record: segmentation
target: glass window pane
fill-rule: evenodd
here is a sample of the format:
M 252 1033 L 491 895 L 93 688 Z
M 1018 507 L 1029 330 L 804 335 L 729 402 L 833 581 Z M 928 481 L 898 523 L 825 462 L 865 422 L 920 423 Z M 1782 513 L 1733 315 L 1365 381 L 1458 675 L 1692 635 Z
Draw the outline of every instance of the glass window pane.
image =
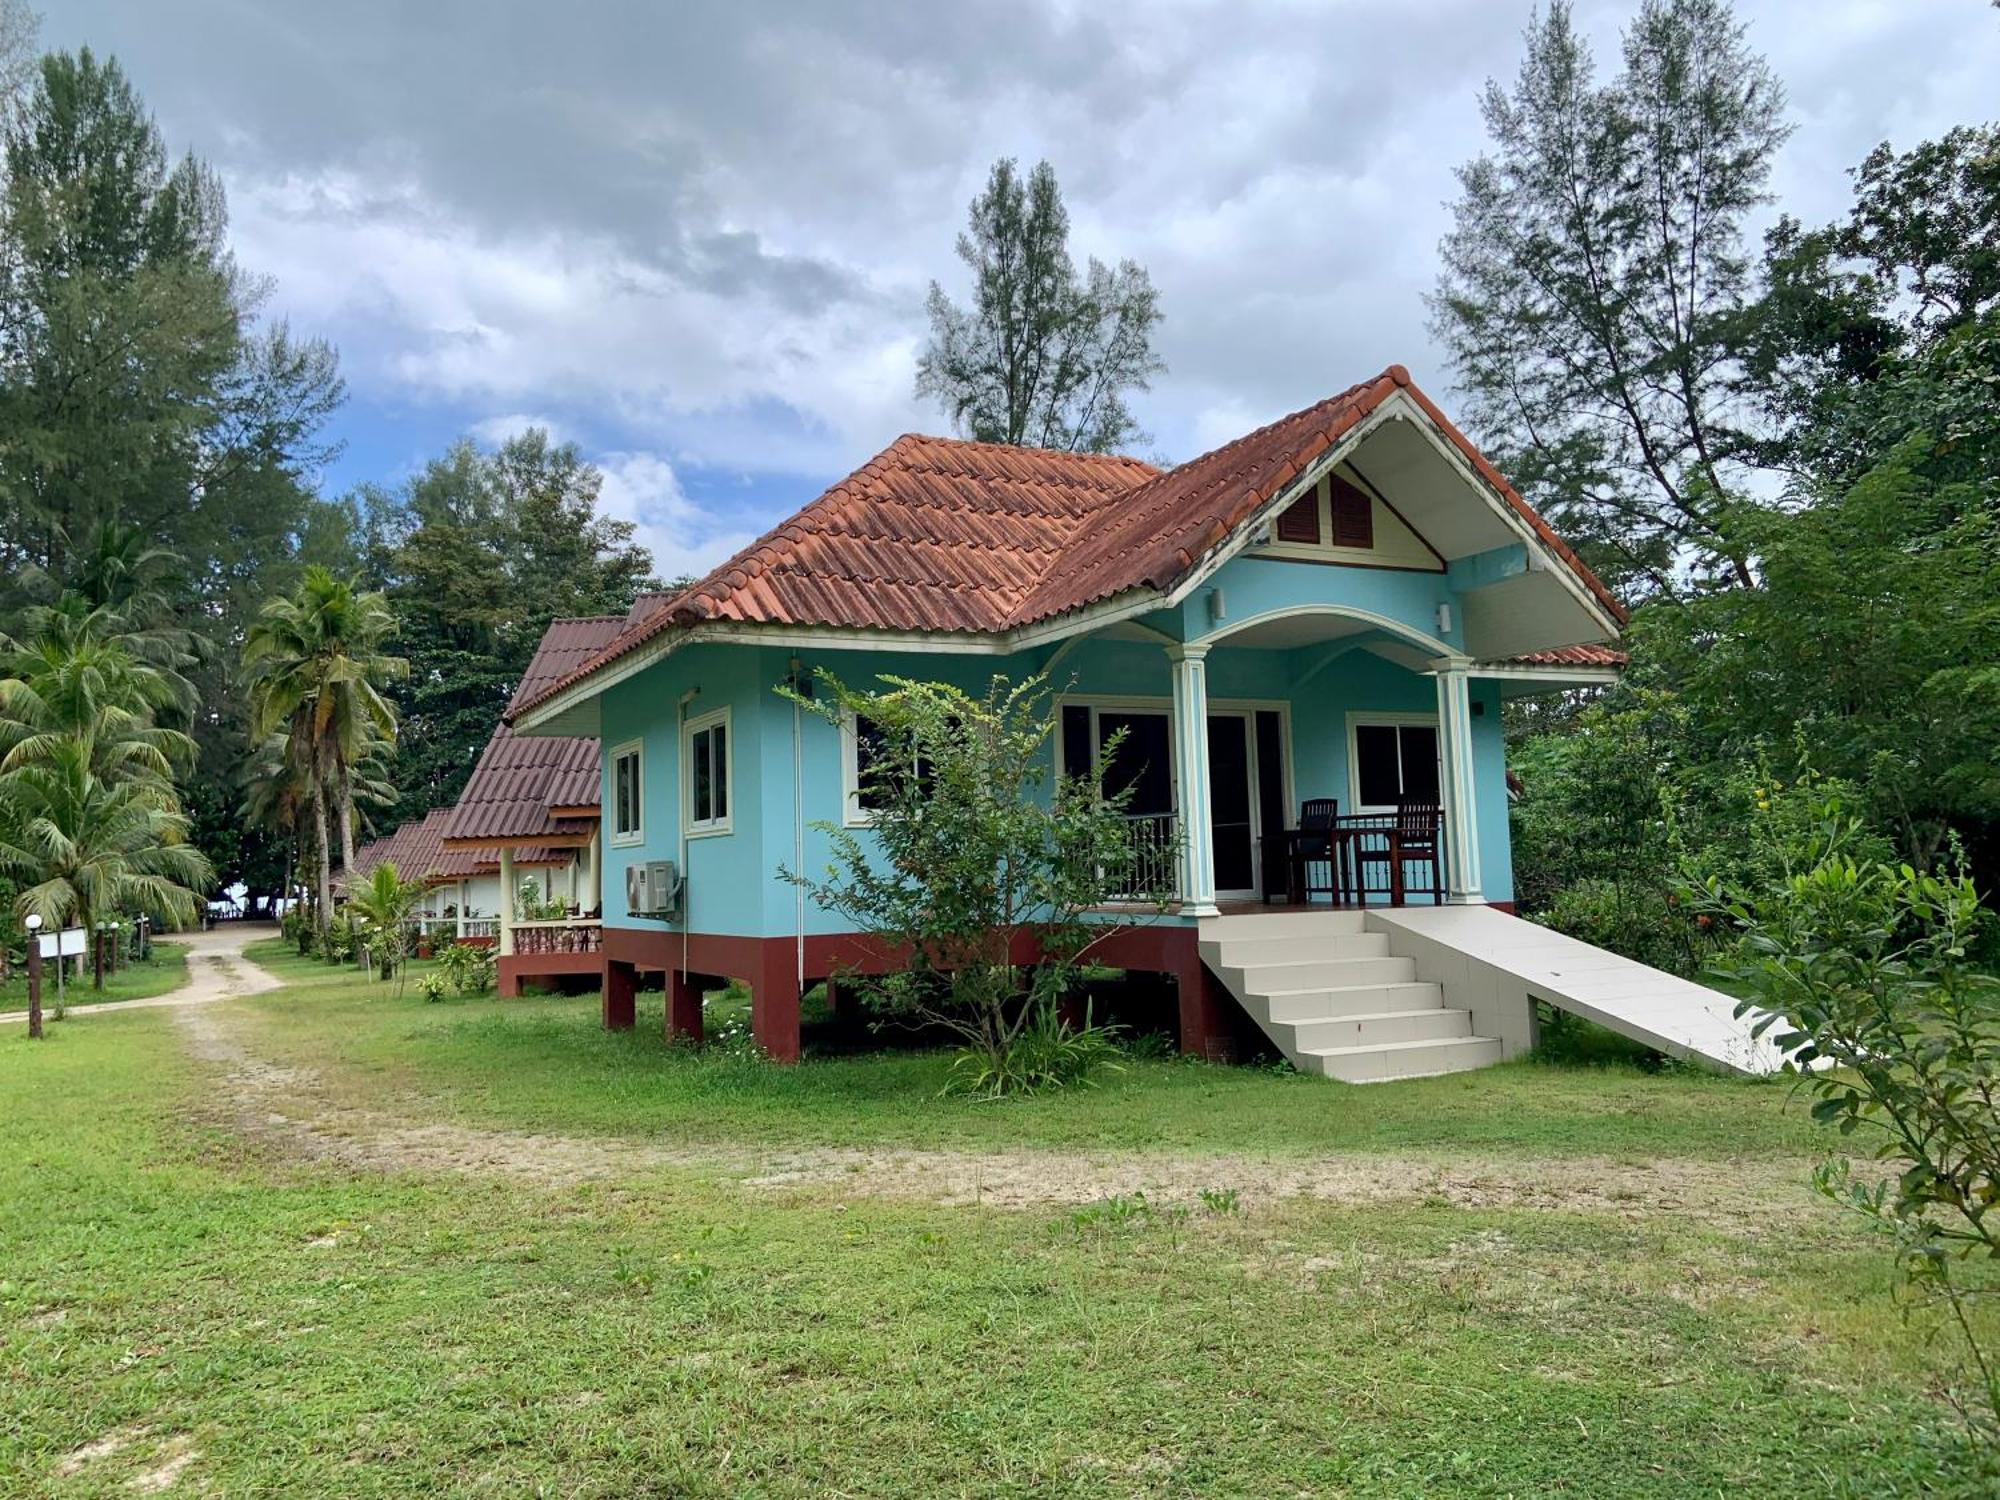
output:
M 728 818 L 728 780 L 727 725 L 719 723 L 711 729 L 712 744 L 713 818 L 721 820 Z
M 692 786 L 693 821 L 700 823 L 710 821 L 712 806 L 709 741 L 705 731 L 694 735 L 691 740 L 692 766 L 691 776 Z
M 1406 725 L 1401 727 L 1402 777 L 1402 793 L 1409 800 L 1439 801 L 1438 737 L 1435 727 L 1428 725 Z
M 1364 725 L 1357 725 L 1355 731 L 1356 777 L 1359 800 L 1364 807 L 1392 807 L 1402 789 L 1398 767 L 1398 744 L 1396 727 L 1392 725 Z

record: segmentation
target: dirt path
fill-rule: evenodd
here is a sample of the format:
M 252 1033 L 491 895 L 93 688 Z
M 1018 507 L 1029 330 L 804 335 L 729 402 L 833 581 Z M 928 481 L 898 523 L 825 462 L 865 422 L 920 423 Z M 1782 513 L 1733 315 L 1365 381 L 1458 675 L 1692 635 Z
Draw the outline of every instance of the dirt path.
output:
M 717 1142 L 531 1133 L 423 1119 L 439 1106 L 424 1097 L 385 1098 L 374 1108 L 337 1100 L 316 1070 L 274 1064 L 247 1050 L 225 1010 L 189 1008 L 175 1016 L 194 1055 L 213 1069 L 219 1086 L 212 1101 L 241 1135 L 290 1157 L 370 1172 L 499 1176 L 555 1187 L 635 1178 L 660 1168 L 691 1171 L 754 1193 L 786 1191 L 833 1199 L 864 1197 L 1021 1209 L 1078 1205 L 1141 1192 L 1154 1204 L 1198 1203 L 1204 1190 L 1234 1190 L 1244 1206 L 1297 1197 L 1352 1204 L 1434 1201 L 1460 1207 L 1516 1207 L 1605 1212 L 1636 1220 L 1670 1213 L 1748 1232 L 1767 1232 L 1772 1219 L 1814 1210 L 1796 1162 L 1583 1158 L 1492 1160 L 1385 1155 L 1267 1159 L 1237 1154 L 1179 1157 L 1029 1149 L 989 1151 L 903 1147 L 772 1149 Z
M 249 942 L 274 935 L 276 929 L 267 924 L 231 922 L 207 931 L 174 936 L 173 943 L 187 949 L 189 974 L 187 981 L 172 991 L 151 997 L 95 1003 L 73 999 L 68 1008 L 68 1018 L 136 1009 L 198 1005 L 277 988 L 281 981 L 242 957 L 242 948 Z M 52 976 L 44 978 L 43 997 L 45 1011 L 54 1004 L 55 984 Z M 27 1011 L 0 1014 L 0 1025 L 26 1021 Z

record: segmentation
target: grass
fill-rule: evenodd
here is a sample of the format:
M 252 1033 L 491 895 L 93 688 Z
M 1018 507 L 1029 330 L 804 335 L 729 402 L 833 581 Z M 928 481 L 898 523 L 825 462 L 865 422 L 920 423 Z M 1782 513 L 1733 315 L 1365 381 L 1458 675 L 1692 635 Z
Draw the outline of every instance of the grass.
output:
M 107 973 L 102 990 L 92 989 L 88 964 L 81 980 L 71 977 L 65 986 L 71 1011 L 102 1003 L 154 997 L 178 988 L 187 977 L 187 956 L 185 947 L 165 941 L 155 941 L 150 959 L 124 962 L 115 972 Z M 28 1003 L 26 972 L 18 971 L 4 983 L 0 983 L 0 1014 L 26 1010 Z M 53 961 L 44 965 L 42 997 L 45 1013 L 53 1013 L 58 991 Z
M 0 1279 L 0 1493 L 121 1495 L 134 1480 L 216 1493 L 677 1495 L 1862 1495 L 1991 1493 L 1929 1389 L 1936 1348 L 1900 1324 L 1877 1245 L 1809 1198 L 1769 1227 L 1700 1214 L 1487 1207 L 1435 1197 L 1361 1207 L 1305 1200 L 1244 1205 L 1228 1179 L 1186 1205 L 1133 1199 L 1019 1212 L 874 1198 L 836 1186 L 760 1192 L 689 1170 L 634 1168 L 593 1184 L 355 1169 L 300 1156 L 236 1116 L 171 1012 L 152 1009 L 59 1029 L 44 1045 L 0 1037 Z M 592 1031 L 587 1000 L 426 1003 L 347 973 L 289 961 L 287 991 L 209 1008 L 255 1056 L 311 1068 L 287 1092 L 361 1102 L 411 1125 L 486 1123 L 810 1147 L 846 1140 L 1303 1154 L 1411 1149 L 1522 1161 L 1613 1149 L 1724 1160 L 1811 1145 L 1780 1090 L 1618 1069 L 1509 1068 L 1448 1083 L 1352 1089 L 1261 1072 L 1146 1063 L 1092 1092 L 1002 1108 L 935 1099 L 936 1057 L 865 1058 L 782 1070 Z
M 1134 1059 L 1090 1088 L 984 1107 L 939 1107 L 950 1059 L 946 1052 L 881 1052 L 809 1061 L 794 1069 L 774 1069 L 746 1056 L 719 1060 L 665 1044 L 660 1025 L 660 996 L 642 997 L 641 1024 L 626 1034 L 601 1031 L 596 998 L 477 999 L 398 1009 L 394 1025 L 355 1025 L 356 986 L 338 970 L 288 954 L 276 943 L 252 951 L 258 960 L 299 987 L 261 997 L 252 1006 L 260 1051 L 290 1062 L 335 1057 L 368 1086 L 442 1091 L 461 1116 L 493 1126 L 622 1134 L 695 1132 L 771 1145 L 1038 1147 L 1309 1156 L 1377 1150 L 1553 1156 L 1810 1156 L 1823 1140 L 1784 1086 L 1684 1072 L 1651 1075 L 1635 1067 L 1559 1068 L 1528 1062 L 1382 1089 L 1335 1088 L 1291 1071 Z M 709 1031 L 728 1016 L 710 999 Z M 339 1000 L 301 1007 L 304 996 Z

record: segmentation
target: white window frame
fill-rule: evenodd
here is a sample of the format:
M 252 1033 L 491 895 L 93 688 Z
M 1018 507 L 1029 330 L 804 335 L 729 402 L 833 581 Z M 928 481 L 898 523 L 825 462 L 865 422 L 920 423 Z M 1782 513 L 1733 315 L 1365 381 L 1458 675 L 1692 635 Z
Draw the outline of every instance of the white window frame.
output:
M 633 739 L 612 747 L 609 753 L 609 799 L 608 842 L 611 847 L 627 847 L 642 844 L 644 840 L 645 806 L 644 767 L 644 745 L 642 739 Z M 631 830 L 621 831 L 617 829 L 617 769 L 619 761 L 629 755 L 635 759 L 634 787 L 637 822 Z
M 731 833 L 738 789 L 733 767 L 736 740 L 730 709 L 726 707 L 688 719 L 682 727 L 680 750 L 681 801 L 684 836 L 688 838 L 714 837 Z M 698 821 L 695 817 L 692 748 L 695 738 L 719 725 L 725 731 L 725 747 L 722 771 L 725 789 L 726 809 L 724 817 Z
M 874 814 L 860 805 L 858 734 L 856 716 L 852 710 L 844 710 L 840 718 L 841 758 L 842 823 L 847 828 L 871 828 L 875 822 Z
M 1442 760 L 1444 747 L 1438 716 L 1435 712 L 1399 712 L 1354 710 L 1346 714 L 1349 808 L 1355 814 L 1381 814 L 1397 811 L 1394 805 L 1362 804 L 1360 792 L 1360 774 L 1357 729 L 1362 726 L 1377 727 L 1427 726 L 1436 731 L 1439 758 L 1438 779 L 1441 797 L 1444 780 Z M 1397 742 L 1399 765 L 1399 785 L 1401 780 L 1401 742 L 1399 733 Z

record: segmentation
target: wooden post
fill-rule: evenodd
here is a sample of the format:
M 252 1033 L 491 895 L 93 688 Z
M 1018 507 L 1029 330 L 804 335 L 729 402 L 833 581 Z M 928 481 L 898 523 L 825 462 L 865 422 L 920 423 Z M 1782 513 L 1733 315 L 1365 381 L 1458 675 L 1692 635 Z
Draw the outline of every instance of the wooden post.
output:
M 100 991 L 103 987 L 104 967 L 104 929 L 100 922 L 94 926 L 92 932 L 93 988 Z
M 31 1040 L 43 1037 L 43 1021 L 41 1003 L 41 980 L 42 972 L 38 931 L 30 931 L 27 951 L 28 1015 L 28 1033 Z

